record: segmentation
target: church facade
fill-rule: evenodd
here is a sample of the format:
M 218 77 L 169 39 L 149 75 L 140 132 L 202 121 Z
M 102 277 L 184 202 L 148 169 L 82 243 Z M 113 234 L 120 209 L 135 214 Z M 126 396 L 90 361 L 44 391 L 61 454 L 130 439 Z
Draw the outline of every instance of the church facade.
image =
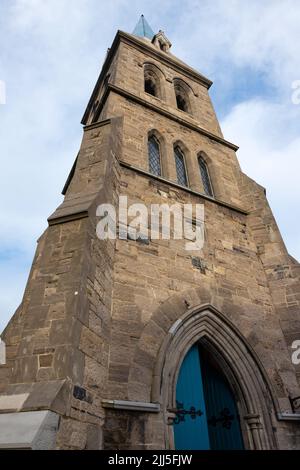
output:
M 48 219 L 48 228 L 40 237 L 22 302 L 2 334 L 6 347 L 6 361 L 0 368 L 0 444 L 1 448 L 71 449 L 300 449 L 300 365 L 292 360 L 295 341 L 300 340 L 300 265 L 288 253 L 266 198 L 266 190 L 243 173 L 236 157 L 237 146 L 224 138 L 208 94 L 212 82 L 173 55 L 170 41 L 161 30 L 155 35 L 142 16 L 133 34 L 118 31 L 108 54 L 84 115 L 82 144 L 63 191 L 64 201 Z M 109 204 L 116 207 L 125 195 L 129 204 L 202 205 L 204 209 L 204 244 L 201 250 L 186 250 L 186 239 L 112 237 L 102 241 L 97 235 L 98 205 Z

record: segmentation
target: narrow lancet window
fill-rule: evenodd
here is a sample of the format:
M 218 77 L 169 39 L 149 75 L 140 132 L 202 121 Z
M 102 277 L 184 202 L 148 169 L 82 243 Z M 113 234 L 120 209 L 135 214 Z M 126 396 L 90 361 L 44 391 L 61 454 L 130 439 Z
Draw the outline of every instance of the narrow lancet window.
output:
M 205 163 L 204 159 L 201 157 L 198 158 L 199 167 L 203 185 L 204 191 L 206 195 L 213 197 L 213 192 L 210 178 L 206 162 Z
M 158 141 L 154 135 L 151 135 L 148 140 L 148 149 L 149 167 L 149 171 L 153 174 L 157 176 L 161 176 L 161 165 L 160 150 L 160 146 Z
M 187 173 L 186 174 L 185 159 L 184 154 L 178 146 L 176 146 L 174 150 L 175 161 L 176 165 L 177 179 L 178 183 L 183 186 L 188 186 Z

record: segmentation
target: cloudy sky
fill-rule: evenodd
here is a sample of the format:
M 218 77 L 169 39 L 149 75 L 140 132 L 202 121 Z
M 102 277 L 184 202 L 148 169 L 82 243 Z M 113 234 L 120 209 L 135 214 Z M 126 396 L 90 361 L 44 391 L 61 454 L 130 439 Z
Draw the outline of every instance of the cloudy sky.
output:
M 0 157 L 1 161 L 0 210 L 0 332 L 21 300 L 38 237 L 47 226 L 46 219 L 62 200 L 61 191 L 80 144 L 82 132 L 80 122 L 84 110 L 106 54 L 118 28 L 131 33 L 142 12 L 154 30 L 163 29 L 172 42 L 174 53 L 214 81 L 211 95 L 226 138 L 241 146 L 238 154 L 242 169 L 250 176 L 267 188 L 267 195 L 290 253 L 300 260 L 300 228 L 299 213 L 300 191 L 300 132 L 300 94 L 293 88 L 300 79 L 300 0 L 191 0 L 77 0 L 0 0 L 0 80 L 6 83 L 6 105 L 0 104 Z

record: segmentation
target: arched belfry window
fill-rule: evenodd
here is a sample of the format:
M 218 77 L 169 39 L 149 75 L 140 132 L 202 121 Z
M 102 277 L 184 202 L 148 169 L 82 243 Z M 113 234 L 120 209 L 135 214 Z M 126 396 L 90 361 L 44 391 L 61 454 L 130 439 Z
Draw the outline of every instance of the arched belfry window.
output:
M 145 74 L 145 92 L 151 95 L 156 96 L 157 96 L 157 90 L 156 81 L 152 78 L 154 77 L 149 76 L 149 74 Z
M 183 110 L 181 111 L 187 112 L 187 104 L 185 98 L 180 95 L 181 94 L 176 94 L 176 100 L 178 109 Z
M 158 140 L 153 134 L 149 136 L 148 141 L 148 149 L 149 167 L 149 171 L 153 174 L 157 176 L 161 176 L 161 164 L 160 145 Z
M 203 185 L 204 190 L 205 194 L 212 197 L 214 196 L 210 178 L 208 168 L 206 163 L 204 159 L 200 156 L 198 159 L 199 167 Z
M 175 162 L 176 166 L 177 178 L 178 183 L 183 186 L 188 186 L 188 182 L 185 163 L 185 157 L 183 152 L 182 151 L 179 146 L 175 146 L 174 151 Z
M 153 70 L 154 67 L 150 66 L 152 65 L 146 64 L 144 70 L 144 88 L 145 92 L 151 95 L 156 97 L 161 98 L 161 95 L 160 80 L 157 73 Z
M 191 113 L 190 99 L 189 96 L 188 86 L 185 86 L 184 82 L 180 81 L 181 80 L 177 80 L 175 81 L 174 82 L 174 87 L 176 99 L 177 108 L 182 111 L 189 113 Z

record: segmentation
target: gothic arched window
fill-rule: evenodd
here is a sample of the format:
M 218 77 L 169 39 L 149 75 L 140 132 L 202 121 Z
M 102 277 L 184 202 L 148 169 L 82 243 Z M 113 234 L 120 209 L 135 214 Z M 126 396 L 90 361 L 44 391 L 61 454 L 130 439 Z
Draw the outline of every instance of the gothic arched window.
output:
M 149 167 L 149 171 L 153 174 L 157 176 L 161 176 L 161 165 L 160 146 L 159 142 L 157 139 L 154 135 L 150 135 L 148 139 L 148 149 Z
M 178 109 L 188 113 L 192 112 L 191 111 L 190 102 L 189 98 L 189 94 L 187 90 L 188 87 L 184 86 L 181 81 L 176 80 L 174 83 L 174 87 L 176 99 L 177 107 Z
M 199 167 L 203 185 L 204 190 L 205 194 L 209 195 L 209 196 L 213 197 L 213 192 L 210 178 L 208 170 L 207 165 L 204 159 L 200 156 L 198 159 Z
M 157 93 L 156 88 L 156 84 L 152 77 L 145 77 L 145 92 L 154 96 L 156 96 Z
M 160 88 L 159 79 L 155 72 L 149 68 L 145 66 L 144 75 L 144 88 L 145 92 L 153 96 L 160 98 Z
M 187 112 L 187 106 L 186 101 L 180 94 L 176 94 L 176 100 L 178 109 L 179 109 L 183 111 Z
M 188 182 L 185 164 L 185 158 L 183 153 L 179 147 L 180 146 L 176 146 L 174 149 L 175 162 L 176 166 L 177 178 L 178 183 L 183 186 L 188 186 Z

